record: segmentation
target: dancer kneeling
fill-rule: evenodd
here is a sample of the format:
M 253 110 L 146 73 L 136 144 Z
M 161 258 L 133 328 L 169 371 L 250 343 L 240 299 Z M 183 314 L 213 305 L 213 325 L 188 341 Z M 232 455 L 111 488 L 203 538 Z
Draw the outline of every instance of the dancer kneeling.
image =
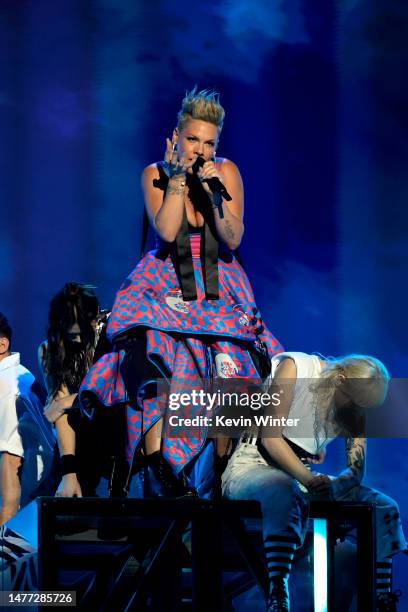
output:
M 309 495 L 317 494 L 328 499 L 371 502 L 375 507 L 376 519 L 377 597 L 379 610 L 391 610 L 390 601 L 395 600 L 390 592 L 391 556 L 407 548 L 396 502 L 382 493 L 361 485 L 364 472 L 366 449 L 364 434 L 364 409 L 381 405 L 385 399 L 389 377 L 385 366 L 372 356 L 350 355 L 335 360 L 296 352 L 277 355 L 272 360 L 273 388 L 280 393 L 279 413 L 301 421 L 301 437 L 296 436 L 287 427 L 270 437 L 264 431 L 257 435 L 243 435 L 223 475 L 223 495 L 231 499 L 251 499 L 259 501 L 262 509 L 264 545 L 270 583 L 270 590 L 267 611 L 289 611 L 288 579 L 295 550 L 303 544 L 307 523 Z M 310 464 L 333 438 L 354 430 L 353 434 L 346 437 L 346 452 L 347 468 L 335 478 L 311 472 Z

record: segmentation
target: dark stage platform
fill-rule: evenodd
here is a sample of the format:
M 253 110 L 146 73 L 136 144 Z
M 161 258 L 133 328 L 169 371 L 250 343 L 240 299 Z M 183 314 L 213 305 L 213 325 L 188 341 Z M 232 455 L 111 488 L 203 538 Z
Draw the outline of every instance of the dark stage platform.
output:
M 263 556 L 260 509 L 256 501 L 212 501 L 189 497 L 176 499 L 66 498 L 43 497 L 26 509 L 26 521 L 13 519 L 3 529 L 3 590 L 75 591 L 77 607 L 86 610 L 195 610 L 263 610 L 263 595 L 267 590 L 267 576 Z M 369 504 L 313 501 L 310 510 L 310 529 L 304 546 L 297 553 L 291 587 L 292 609 L 296 612 L 315 610 L 368 610 L 373 609 L 374 561 L 373 557 L 374 525 L 372 508 Z M 356 547 L 344 542 L 344 536 L 352 529 L 356 529 Z M 38 520 L 38 543 L 32 523 Z

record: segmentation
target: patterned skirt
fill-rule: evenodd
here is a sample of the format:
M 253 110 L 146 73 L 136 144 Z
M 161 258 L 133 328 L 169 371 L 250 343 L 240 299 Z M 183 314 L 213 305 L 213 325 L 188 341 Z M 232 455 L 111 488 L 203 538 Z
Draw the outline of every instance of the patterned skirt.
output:
M 260 379 L 260 367 L 266 352 L 270 358 L 284 349 L 263 324 L 255 302 L 249 281 L 239 262 L 230 254 L 220 257 L 218 265 L 219 300 L 207 300 L 199 251 L 200 236 L 195 234 L 190 237 L 197 294 L 197 301 L 184 301 L 171 255 L 164 255 L 159 249 L 151 251 L 139 262 L 118 291 L 109 321 L 107 333 L 116 350 L 104 355 L 91 369 L 80 388 L 80 398 L 86 411 L 90 395 L 105 407 L 127 403 L 129 437 L 128 452 L 131 456 L 144 433 L 167 412 L 162 396 L 142 392 L 156 377 L 167 381 L 172 393 L 180 382 L 219 378 L 231 378 Z M 200 451 L 206 440 L 206 427 L 201 427 L 191 436 L 162 438 L 162 452 L 177 472 L 183 469 Z

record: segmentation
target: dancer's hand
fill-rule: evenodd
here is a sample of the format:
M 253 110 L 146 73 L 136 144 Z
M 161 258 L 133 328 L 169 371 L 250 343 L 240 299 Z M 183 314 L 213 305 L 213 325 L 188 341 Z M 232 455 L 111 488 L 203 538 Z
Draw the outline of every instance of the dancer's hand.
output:
M 82 497 L 82 493 L 81 488 L 75 473 L 71 473 L 64 475 L 55 496 L 58 497 Z
M 319 458 L 307 458 L 307 462 L 310 464 L 321 464 L 323 463 L 325 459 L 326 453 L 325 449 L 322 449 L 317 453 L 318 457 Z
M 169 178 L 178 177 L 185 177 L 187 172 L 192 173 L 192 165 L 194 164 L 196 157 L 192 160 L 188 160 L 183 156 L 179 157 L 175 146 L 168 137 L 166 140 L 166 149 L 164 157 L 165 164 L 164 168 Z
M 59 399 L 55 399 L 46 405 L 44 411 L 44 415 L 50 423 L 54 423 L 64 414 L 66 410 L 70 409 L 77 395 L 78 394 L 70 394 L 63 398 Z
M 333 485 L 332 481 L 330 477 L 326 475 L 317 473 L 313 473 L 313 478 L 308 482 L 307 487 L 310 494 L 321 497 L 329 498 L 329 499 L 333 498 Z

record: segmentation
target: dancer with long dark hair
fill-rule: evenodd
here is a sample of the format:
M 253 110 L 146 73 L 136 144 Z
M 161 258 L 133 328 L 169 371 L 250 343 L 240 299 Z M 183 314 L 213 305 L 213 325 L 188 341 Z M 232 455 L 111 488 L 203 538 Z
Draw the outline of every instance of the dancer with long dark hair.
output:
M 107 467 L 104 462 L 107 456 L 100 451 L 107 449 L 101 437 L 102 433 L 99 418 L 92 422 L 81 413 L 77 400 L 77 394 L 81 383 L 95 359 L 95 351 L 102 351 L 103 333 L 105 315 L 101 313 L 94 287 L 69 281 L 51 300 L 49 309 L 47 339 L 39 346 L 39 362 L 44 376 L 48 397 L 45 414 L 49 421 L 55 424 L 61 457 L 62 479 L 60 494 L 66 496 L 93 495 L 100 476 Z

